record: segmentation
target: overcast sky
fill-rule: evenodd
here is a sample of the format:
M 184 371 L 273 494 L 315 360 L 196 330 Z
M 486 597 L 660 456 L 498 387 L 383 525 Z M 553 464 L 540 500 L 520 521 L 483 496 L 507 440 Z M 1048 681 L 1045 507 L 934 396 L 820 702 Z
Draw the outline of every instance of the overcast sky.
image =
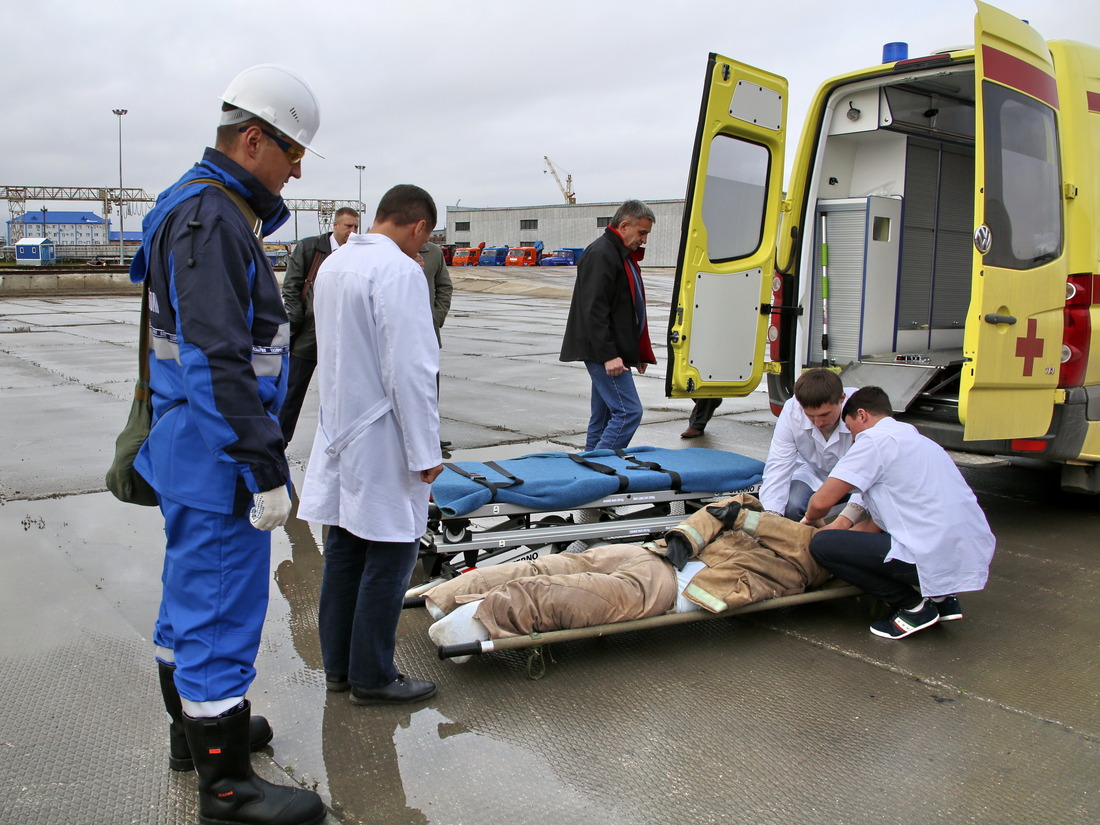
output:
M 695 0 L 612 2 L 601 0 L 393 0 L 313 4 L 280 0 L 159 0 L 38 0 L 23 32 L 12 9 L 3 12 L 6 100 L 0 169 L 0 185 L 118 187 L 118 120 L 111 109 L 128 108 L 122 124 L 124 185 L 155 194 L 173 182 L 212 141 L 222 91 L 239 70 L 256 63 L 281 62 L 308 80 L 321 103 L 321 127 L 313 143 L 326 159 L 307 155 L 301 180 L 291 181 L 282 193 L 287 198 L 357 199 L 361 163 L 363 200 L 371 212 L 383 192 L 396 183 L 418 183 L 434 195 L 443 224 L 446 206 L 518 206 L 563 202 L 542 158 L 549 155 L 563 179 L 571 173 L 578 202 L 683 198 L 708 54 L 711 50 L 789 78 L 789 159 L 811 96 L 823 79 L 879 63 L 884 42 L 907 41 L 911 56 L 974 42 L 972 0 L 927 0 L 923 3 L 858 0 Z M 1030 22 L 1044 37 L 1100 44 L 1100 3 L 1095 0 L 1001 0 L 999 7 Z M 27 203 L 28 208 L 102 209 L 97 204 Z M 298 235 L 314 234 L 316 222 L 303 214 Z M 294 237 L 293 220 L 276 237 Z

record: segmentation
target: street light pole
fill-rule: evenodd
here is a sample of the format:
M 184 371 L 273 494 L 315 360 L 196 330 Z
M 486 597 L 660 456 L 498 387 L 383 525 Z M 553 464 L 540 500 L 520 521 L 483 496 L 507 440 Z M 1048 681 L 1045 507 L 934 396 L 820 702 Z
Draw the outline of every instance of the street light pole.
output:
M 126 115 L 129 110 L 119 108 L 111 110 L 118 118 L 119 150 L 119 195 L 118 199 L 119 217 L 119 265 L 124 264 L 124 245 L 123 190 L 122 137 L 122 116 Z
M 362 200 L 362 175 L 365 165 L 357 165 L 355 167 L 359 173 L 359 188 L 358 201 L 360 212 L 364 211 L 364 206 Z M 361 222 L 363 219 L 362 214 L 360 218 Z

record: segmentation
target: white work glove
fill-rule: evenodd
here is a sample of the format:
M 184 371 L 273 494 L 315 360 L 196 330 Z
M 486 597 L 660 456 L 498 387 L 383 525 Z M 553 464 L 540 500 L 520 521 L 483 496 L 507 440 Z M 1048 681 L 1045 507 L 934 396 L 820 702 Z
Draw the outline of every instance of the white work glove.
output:
M 254 494 L 254 502 L 249 514 L 250 523 L 257 529 L 263 531 L 270 531 L 286 523 L 291 509 L 291 501 L 285 485 L 268 491 Z

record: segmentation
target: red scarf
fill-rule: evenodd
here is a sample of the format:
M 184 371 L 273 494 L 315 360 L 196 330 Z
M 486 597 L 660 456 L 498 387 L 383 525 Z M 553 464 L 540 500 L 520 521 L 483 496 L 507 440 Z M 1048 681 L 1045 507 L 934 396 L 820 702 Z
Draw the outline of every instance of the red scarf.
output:
M 652 347 L 648 331 L 648 324 L 645 301 L 645 292 L 640 270 L 640 261 L 644 258 L 645 247 L 640 247 L 635 250 L 631 250 L 624 261 L 624 265 L 640 331 L 638 342 L 640 363 L 656 364 L 656 359 Z M 610 228 L 622 241 L 622 236 L 616 228 Z

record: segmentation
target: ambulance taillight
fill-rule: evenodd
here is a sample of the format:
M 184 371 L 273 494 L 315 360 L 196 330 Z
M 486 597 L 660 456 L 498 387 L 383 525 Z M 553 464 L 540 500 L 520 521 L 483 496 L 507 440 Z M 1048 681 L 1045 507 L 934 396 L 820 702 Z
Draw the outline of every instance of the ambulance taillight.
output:
M 769 359 L 775 363 L 781 360 L 780 347 L 780 333 L 781 313 L 779 309 L 783 304 L 783 278 L 777 273 L 773 275 L 771 297 L 771 310 L 767 332 L 767 337 L 769 349 Z
M 1066 302 L 1064 310 L 1064 331 L 1061 352 L 1061 363 L 1059 377 L 1059 386 L 1064 388 L 1082 386 L 1088 364 L 1091 332 L 1090 309 L 1093 299 L 1093 277 L 1089 275 L 1078 275 L 1067 278 L 1066 295 Z

